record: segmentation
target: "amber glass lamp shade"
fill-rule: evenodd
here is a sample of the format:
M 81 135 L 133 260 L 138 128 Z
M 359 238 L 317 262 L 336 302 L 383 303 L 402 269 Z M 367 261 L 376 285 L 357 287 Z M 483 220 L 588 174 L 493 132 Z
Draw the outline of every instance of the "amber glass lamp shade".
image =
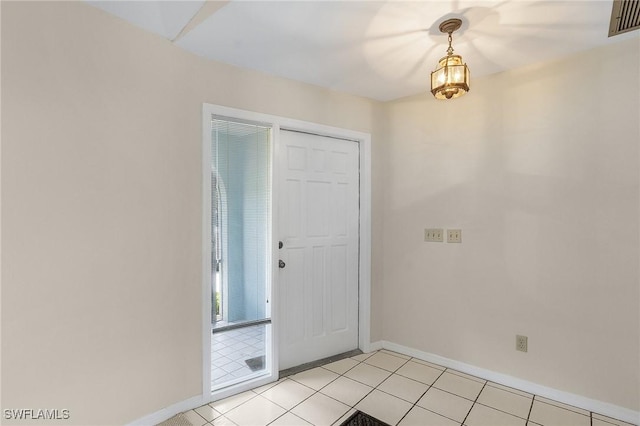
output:
M 431 91 L 436 99 L 453 99 L 461 96 L 469 91 L 469 80 L 470 74 L 467 65 L 462 62 L 461 56 L 450 54 L 440 59 L 437 69 L 431 73 Z

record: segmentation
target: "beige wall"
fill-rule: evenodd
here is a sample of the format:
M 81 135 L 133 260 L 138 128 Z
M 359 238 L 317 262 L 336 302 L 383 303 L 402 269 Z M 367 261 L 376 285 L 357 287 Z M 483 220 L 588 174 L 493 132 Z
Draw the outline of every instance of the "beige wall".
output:
M 181 50 L 170 43 L 81 2 L 2 3 L 2 404 L 2 408 L 69 408 L 74 424 L 117 424 L 126 423 L 201 393 L 201 113 L 203 101 L 373 133 L 374 169 L 382 162 L 375 147 L 379 144 L 380 105 L 367 100 L 202 60 Z M 373 210 L 374 247 L 380 247 L 381 207 Z M 381 203 L 378 177 L 374 177 L 374 207 Z M 379 272 L 374 278 L 374 306 L 381 285 Z M 374 320 L 374 340 L 382 335 Z
M 451 103 L 437 102 L 422 95 L 389 103 L 389 161 L 385 178 L 384 245 L 384 339 L 469 364 L 635 410 L 640 410 L 639 201 L 639 84 L 640 42 L 636 39 L 568 58 L 474 81 L 470 94 Z M 463 244 L 423 243 L 424 227 L 463 228 Z M 529 353 L 515 351 L 515 334 L 529 336 Z

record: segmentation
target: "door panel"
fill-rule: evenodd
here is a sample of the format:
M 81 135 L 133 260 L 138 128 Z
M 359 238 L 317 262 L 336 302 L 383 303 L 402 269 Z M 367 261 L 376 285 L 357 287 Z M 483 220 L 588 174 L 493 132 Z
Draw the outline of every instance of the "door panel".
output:
M 297 132 L 282 130 L 280 140 L 280 178 L 279 225 L 280 239 L 284 244 L 279 253 L 286 266 L 280 270 L 279 279 L 281 303 L 282 332 L 280 340 L 280 370 L 358 348 L 359 174 L 359 144 L 355 142 Z
M 285 344 L 290 345 L 305 338 L 305 312 L 304 305 L 298 301 L 304 299 L 304 286 L 291 285 L 289 283 L 304 282 L 304 249 L 300 247 L 293 247 L 287 250 L 287 256 L 284 256 L 287 264 L 287 269 L 286 273 L 288 281 L 282 281 L 284 290 L 281 292 L 282 306 L 287 306 L 283 316 L 284 323 L 282 328 Z

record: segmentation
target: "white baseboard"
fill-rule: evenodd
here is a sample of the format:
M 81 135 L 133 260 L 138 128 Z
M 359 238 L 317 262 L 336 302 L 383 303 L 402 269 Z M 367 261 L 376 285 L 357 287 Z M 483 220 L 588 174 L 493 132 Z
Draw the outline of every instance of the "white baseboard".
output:
M 539 384 L 468 364 L 387 341 L 376 341 L 369 345 L 372 351 L 378 349 L 385 349 L 433 363 L 503 385 L 560 402 L 627 422 L 640 424 L 640 412 L 608 403 L 544 386 Z
M 202 395 L 198 395 L 160 410 L 154 413 L 147 415 L 128 424 L 127 426 L 152 426 L 162 422 L 178 414 L 198 407 L 204 404 Z

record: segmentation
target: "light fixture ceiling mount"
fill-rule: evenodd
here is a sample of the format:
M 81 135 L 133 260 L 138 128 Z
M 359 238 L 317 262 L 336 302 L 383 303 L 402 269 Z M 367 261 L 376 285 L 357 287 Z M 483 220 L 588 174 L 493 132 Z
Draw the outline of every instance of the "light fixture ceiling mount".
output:
M 448 19 L 442 22 L 439 26 L 439 30 L 443 33 L 449 34 L 450 35 L 461 27 L 462 23 L 461 19 L 455 18 L 451 18 L 453 19 Z
M 436 70 L 431 73 L 431 91 L 436 99 L 451 99 L 459 97 L 469 91 L 469 70 L 466 64 L 462 60 L 462 56 L 453 54 L 452 41 L 452 33 L 459 29 L 463 22 L 457 18 L 452 18 L 444 21 L 439 25 L 439 30 L 443 33 L 448 34 L 448 43 L 447 56 L 440 59 Z

